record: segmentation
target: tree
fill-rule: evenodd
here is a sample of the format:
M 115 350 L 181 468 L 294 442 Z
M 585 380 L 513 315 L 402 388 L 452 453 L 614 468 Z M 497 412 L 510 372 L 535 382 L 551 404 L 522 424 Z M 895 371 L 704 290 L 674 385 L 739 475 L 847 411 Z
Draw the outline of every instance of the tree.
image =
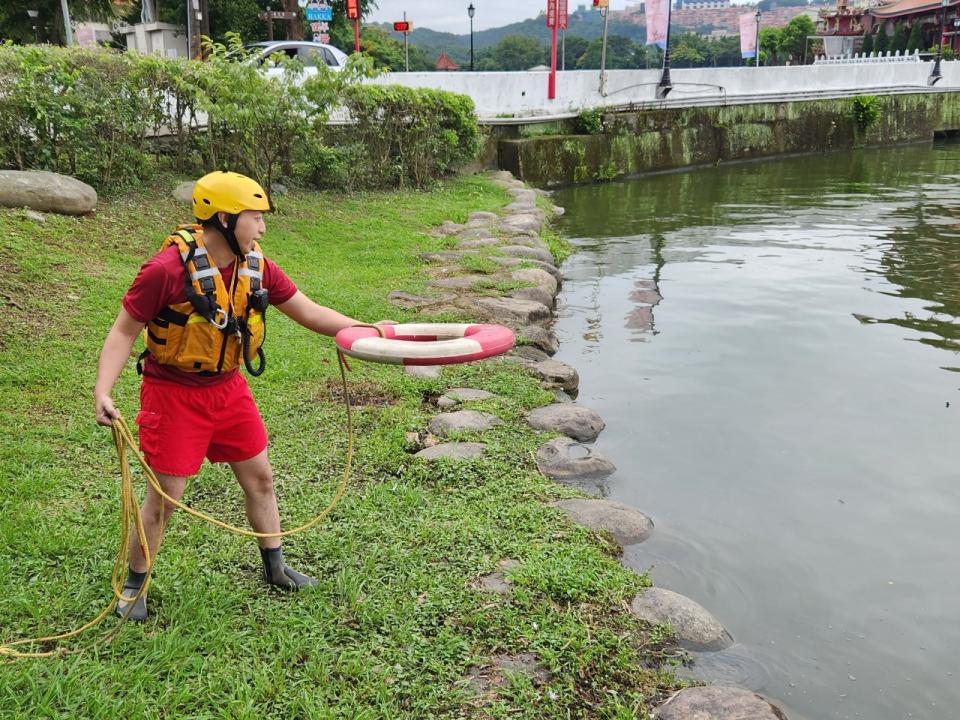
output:
M 480 60 L 476 64 L 479 70 L 525 70 L 538 65 L 544 64 L 548 58 L 548 49 L 534 39 L 522 36 L 511 35 L 504 38 L 496 45 L 480 54 Z
M 881 24 L 877 32 L 874 44 L 874 49 L 878 54 L 887 52 L 890 48 L 889 39 L 885 25 Z
M 890 44 L 890 50 L 897 52 L 904 53 L 906 50 L 908 39 L 908 33 L 905 23 L 902 22 L 897 24 L 893 37 Z
M 911 52 L 922 49 L 924 44 L 922 34 L 921 23 L 914 19 L 909 35 L 906 46 L 906 51 Z
M 588 48 L 589 41 L 579 36 L 566 36 L 564 43 L 564 66 L 569 69 L 573 69 L 577 67 L 578 62 Z
M 361 51 L 374 60 L 374 67 L 395 71 L 404 71 L 406 66 L 404 47 L 403 43 L 395 39 L 385 30 L 381 27 L 375 26 L 368 26 L 361 29 Z M 413 45 L 409 45 L 410 71 L 417 71 L 434 70 L 434 65 L 430 61 L 423 50 Z
M 871 54 L 874 50 L 873 33 L 869 31 L 865 33 L 863 41 L 861 48 L 861 52 L 867 55 Z
M 792 63 L 802 62 L 806 47 L 808 36 L 814 35 L 816 29 L 812 20 L 808 15 L 798 15 L 790 20 L 786 26 L 781 29 L 778 48 L 778 58 L 785 60 L 789 59 Z
M 764 27 L 760 29 L 759 40 L 759 46 L 758 50 L 761 56 L 761 64 L 766 65 L 776 64 L 778 61 L 778 53 L 781 42 L 782 33 L 781 28 L 768 27 Z
M 4 0 L 0 5 L 0 42 L 7 39 L 22 43 L 45 42 L 56 44 L 65 44 L 65 36 L 61 0 Z M 91 20 L 105 21 L 117 16 L 116 7 L 112 0 L 71 0 L 69 8 L 72 22 Z M 35 9 L 38 13 L 36 20 L 32 20 L 26 12 Z M 32 27 L 36 23 L 36 33 Z
M 637 47 L 630 39 L 620 35 L 612 35 L 608 37 L 605 65 L 605 69 L 625 69 L 639 67 Z M 602 39 L 597 39 L 591 42 L 577 64 L 577 69 L 600 69 L 602 47 Z

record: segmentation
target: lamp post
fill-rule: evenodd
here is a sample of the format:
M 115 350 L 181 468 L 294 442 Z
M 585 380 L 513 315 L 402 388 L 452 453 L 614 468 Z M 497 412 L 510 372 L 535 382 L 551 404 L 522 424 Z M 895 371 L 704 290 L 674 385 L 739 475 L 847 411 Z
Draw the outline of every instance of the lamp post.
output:
M 942 77 L 941 70 L 942 47 L 944 36 L 944 26 L 947 7 L 949 0 L 941 0 L 941 6 L 938 41 L 936 50 L 934 66 L 928 79 L 928 85 L 932 86 L 938 82 Z
M 475 8 L 471 1 L 471 3 L 467 9 L 470 22 L 470 71 L 474 72 L 474 44 L 473 21 L 475 13 Z
M 758 6 L 756 13 L 756 44 L 755 42 L 756 50 L 756 67 L 759 68 L 760 64 L 761 57 L 760 52 L 761 51 L 759 37 L 761 19 L 762 13 Z
M 35 36 L 35 42 L 39 44 L 39 40 L 37 24 L 37 19 L 39 14 L 38 10 L 34 9 L 29 9 L 26 11 L 31 21 L 32 28 L 34 32 Z

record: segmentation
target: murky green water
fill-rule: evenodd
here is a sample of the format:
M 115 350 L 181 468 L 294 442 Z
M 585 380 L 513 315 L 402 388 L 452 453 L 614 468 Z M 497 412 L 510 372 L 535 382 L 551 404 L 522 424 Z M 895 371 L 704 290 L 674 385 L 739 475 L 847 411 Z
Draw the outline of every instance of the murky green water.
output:
M 638 507 L 655 518 L 655 535 L 625 553 L 628 564 L 651 572 L 656 583 L 688 595 L 714 612 L 739 642 L 731 651 L 701 658 L 704 674 L 751 687 L 781 701 L 791 718 L 960 718 L 960 287 L 960 144 L 934 144 L 738 165 L 557 192 L 554 200 L 568 210 L 560 224 L 580 251 L 566 263 L 557 330 L 563 344 L 557 357 L 579 368 L 582 404 L 599 411 L 608 424 L 596 445 L 620 467 L 601 488 L 612 498 Z

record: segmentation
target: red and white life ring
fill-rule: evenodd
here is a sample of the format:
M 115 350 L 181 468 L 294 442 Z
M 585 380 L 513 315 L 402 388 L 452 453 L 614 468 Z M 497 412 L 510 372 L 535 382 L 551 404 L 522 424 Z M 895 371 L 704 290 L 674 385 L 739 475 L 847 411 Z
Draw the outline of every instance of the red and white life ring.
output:
M 461 363 L 482 359 L 505 352 L 513 346 L 515 339 L 514 333 L 504 326 L 484 324 L 463 324 L 422 323 L 379 326 L 384 336 L 380 336 L 377 329 L 367 326 L 360 326 L 345 328 L 336 334 L 335 341 L 338 347 L 344 354 L 357 358 L 381 363 L 409 365 L 437 365 Z

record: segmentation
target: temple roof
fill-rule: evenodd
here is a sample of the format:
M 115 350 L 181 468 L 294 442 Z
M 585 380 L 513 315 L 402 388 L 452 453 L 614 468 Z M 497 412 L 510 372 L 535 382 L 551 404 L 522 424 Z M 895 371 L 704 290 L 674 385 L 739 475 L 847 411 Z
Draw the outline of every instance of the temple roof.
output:
M 442 51 L 436 62 L 436 70 L 451 71 L 459 70 L 460 66 L 453 61 L 445 52 Z
M 939 9 L 941 4 L 938 0 L 896 0 L 893 2 L 885 3 L 869 9 L 869 14 L 878 17 L 887 18 L 915 14 L 920 12 L 935 11 Z

